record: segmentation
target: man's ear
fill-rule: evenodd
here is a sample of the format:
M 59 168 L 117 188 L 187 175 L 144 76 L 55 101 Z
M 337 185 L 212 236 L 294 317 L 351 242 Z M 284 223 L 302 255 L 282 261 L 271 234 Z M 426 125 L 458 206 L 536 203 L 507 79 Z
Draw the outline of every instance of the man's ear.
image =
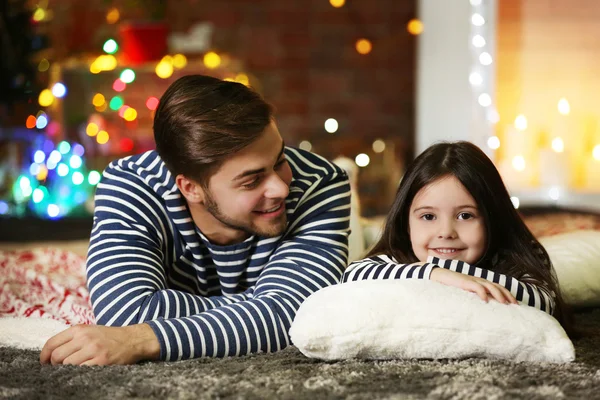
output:
M 182 174 L 180 174 L 175 177 L 176 184 L 178 188 L 189 203 L 194 203 L 203 204 L 205 199 L 205 192 L 201 185 L 197 182 L 186 177 Z

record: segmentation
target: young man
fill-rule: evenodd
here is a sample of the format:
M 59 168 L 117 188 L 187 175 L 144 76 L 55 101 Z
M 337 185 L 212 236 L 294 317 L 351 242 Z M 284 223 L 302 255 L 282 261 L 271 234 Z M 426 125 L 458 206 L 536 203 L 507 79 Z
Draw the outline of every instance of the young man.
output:
M 258 94 L 243 85 L 204 76 L 187 76 L 175 81 L 162 97 L 153 122 L 157 150 L 115 161 L 106 168 L 96 193 L 94 220 L 87 262 L 87 281 L 98 326 L 75 326 L 57 335 L 47 342 L 40 356 L 41 363 L 89 365 L 134 363 L 146 359 L 177 360 L 208 356 L 218 357 L 277 351 L 290 344 L 288 331 L 300 304 L 313 292 L 339 282 L 347 262 L 350 206 L 350 188 L 346 174 L 338 167 L 311 153 L 286 147 L 274 121 L 271 108 Z

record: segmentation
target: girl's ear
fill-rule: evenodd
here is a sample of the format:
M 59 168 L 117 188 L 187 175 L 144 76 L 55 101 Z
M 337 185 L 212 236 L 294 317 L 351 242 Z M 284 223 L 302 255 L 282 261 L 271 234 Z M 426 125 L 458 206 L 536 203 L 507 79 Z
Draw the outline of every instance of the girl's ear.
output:
M 198 204 L 204 204 L 205 194 L 204 190 L 200 184 L 188 178 L 181 174 L 178 174 L 175 180 L 177 187 L 189 203 Z

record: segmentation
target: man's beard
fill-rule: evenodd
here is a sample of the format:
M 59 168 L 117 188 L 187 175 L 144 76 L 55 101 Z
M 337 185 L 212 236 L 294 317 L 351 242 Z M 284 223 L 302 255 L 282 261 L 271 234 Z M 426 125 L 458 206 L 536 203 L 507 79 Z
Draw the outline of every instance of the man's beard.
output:
M 282 217 L 284 221 L 270 227 L 270 229 L 260 229 L 252 223 L 245 224 L 230 218 L 223 214 L 209 192 L 206 190 L 205 206 L 208 212 L 216 219 L 224 225 L 229 228 L 241 231 L 251 235 L 255 235 L 268 238 L 280 236 L 285 230 L 287 225 L 285 216 L 287 215 L 284 209 L 283 216 L 278 218 L 278 223 Z M 281 206 L 285 208 L 285 203 Z

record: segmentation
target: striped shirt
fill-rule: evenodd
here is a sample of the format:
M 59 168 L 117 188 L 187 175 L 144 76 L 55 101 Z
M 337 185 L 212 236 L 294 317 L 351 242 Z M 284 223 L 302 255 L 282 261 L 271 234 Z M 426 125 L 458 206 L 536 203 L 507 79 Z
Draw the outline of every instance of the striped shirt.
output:
M 343 275 L 342 283 L 361 280 L 404 279 L 429 279 L 433 269 L 440 267 L 471 276 L 482 278 L 500 285 L 509 290 L 516 300 L 552 315 L 555 306 L 553 297 L 544 289 L 532 284 L 521 282 L 514 278 L 488 270 L 476 267 L 459 260 L 443 260 L 436 257 L 429 257 L 425 263 L 399 264 L 392 258 L 385 255 L 379 255 L 356 261 L 350 264 Z
M 315 154 L 292 148 L 285 148 L 285 154 L 291 168 L 293 176 L 286 204 L 288 222 L 284 234 L 273 238 L 263 238 L 253 235 L 241 243 L 223 246 L 211 244 L 195 225 L 184 198 L 176 186 L 174 178 L 156 152 L 151 151 L 112 162 L 105 170 L 96 191 L 94 219 L 87 261 L 87 282 L 97 323 L 102 325 L 123 326 L 146 322 L 151 326 L 160 343 L 160 359 L 177 360 L 208 356 L 219 357 L 278 351 L 290 344 L 288 331 L 300 305 L 310 294 L 322 288 L 339 282 L 347 263 L 350 204 L 350 189 L 348 179 L 344 171 Z

